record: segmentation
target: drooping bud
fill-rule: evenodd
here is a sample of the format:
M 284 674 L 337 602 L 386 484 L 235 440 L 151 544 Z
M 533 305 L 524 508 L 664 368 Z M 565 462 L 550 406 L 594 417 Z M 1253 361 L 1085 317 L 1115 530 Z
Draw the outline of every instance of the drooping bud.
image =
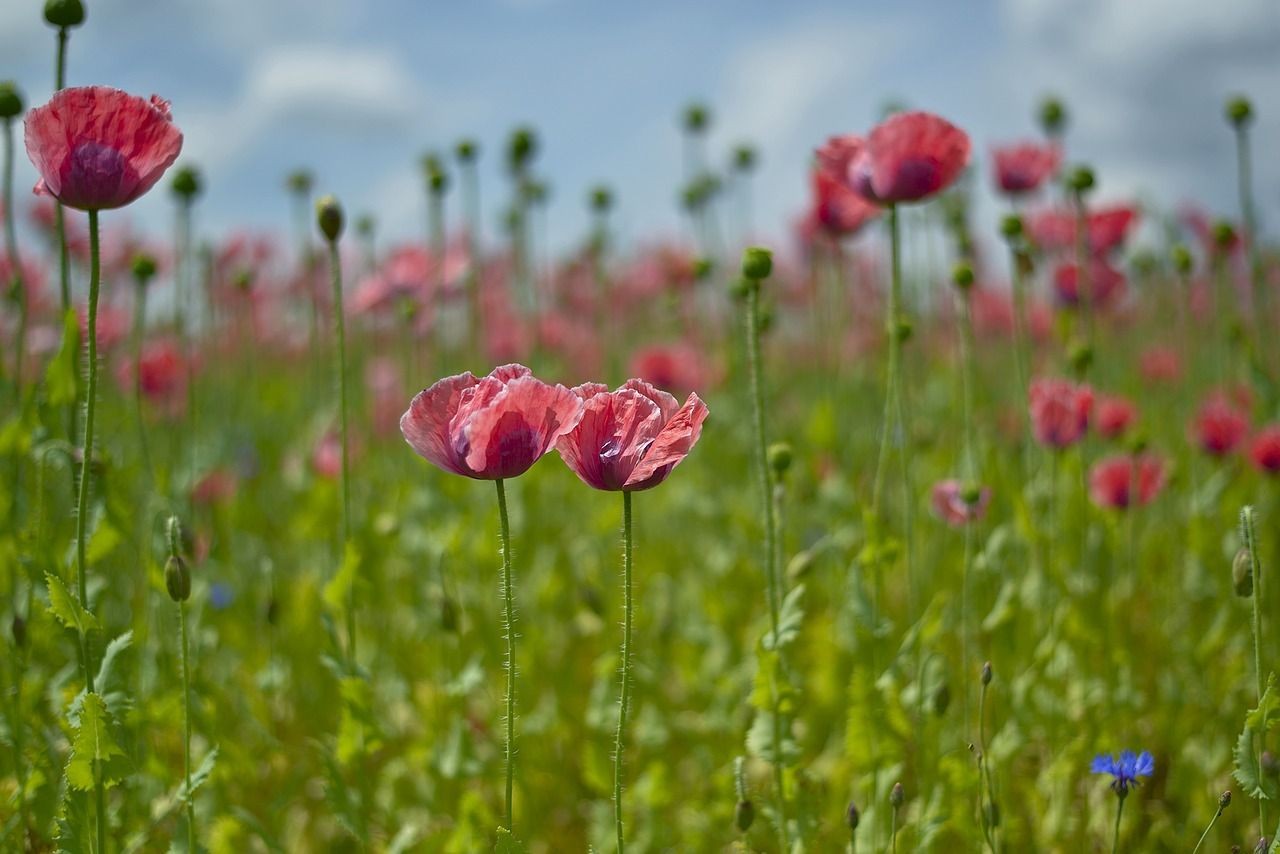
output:
M 896 782 L 891 790 L 889 798 L 890 804 L 895 810 L 901 807 L 905 800 L 905 794 L 903 786 L 900 782 Z
M 772 254 L 770 250 L 760 247 L 749 247 L 744 251 L 742 267 L 742 274 L 747 279 L 758 282 L 768 278 L 772 270 Z
M 983 686 L 987 686 L 991 683 L 993 676 L 993 670 L 991 662 L 987 661 L 982 665 L 980 676 L 981 683 Z
M 193 201 L 200 193 L 202 189 L 202 183 L 199 171 L 195 167 L 187 165 L 180 168 L 175 171 L 171 184 L 171 188 L 175 197 L 186 203 Z
M 854 803 L 850 802 L 846 811 L 846 824 L 850 831 L 855 831 L 860 823 L 860 815 L 859 811 Z
M 46 21 L 53 26 L 61 28 L 71 28 L 79 26 L 84 22 L 86 15 L 83 3 L 79 0 L 47 0 L 44 9 L 44 16 Z
M 1234 127 L 1239 128 L 1251 122 L 1253 112 L 1250 100 L 1241 94 L 1228 99 L 1225 106 L 1225 114 L 1228 120 Z
M 771 469 L 775 475 L 782 476 L 788 471 L 793 461 L 794 454 L 791 445 L 785 442 L 776 442 L 769 446 L 767 453 L 768 462 Z
M 746 833 L 750 828 L 754 822 L 755 812 L 752 801 L 748 799 L 738 800 L 735 809 L 735 826 L 740 833 Z
M 1232 798 L 1232 794 L 1230 790 L 1226 790 L 1221 795 L 1218 802 L 1219 810 L 1225 810 L 1230 805 Z
M 0 85 L 0 119 L 8 120 L 21 115 L 24 109 L 24 103 L 21 95 L 14 81 L 2 81 Z
M 327 195 L 317 200 L 315 207 L 318 227 L 320 231 L 330 243 L 335 243 L 342 234 L 344 223 L 344 218 L 341 206 L 335 196 Z
M 1246 548 L 1241 548 L 1237 553 L 1233 561 L 1232 570 L 1233 587 L 1236 595 L 1242 598 L 1250 598 L 1253 593 L 1253 582 L 1252 559 L 1250 551 Z
M 165 585 L 170 598 L 176 603 L 186 602 L 190 595 L 191 586 L 190 569 L 180 555 L 171 554 L 166 562 L 164 570 Z

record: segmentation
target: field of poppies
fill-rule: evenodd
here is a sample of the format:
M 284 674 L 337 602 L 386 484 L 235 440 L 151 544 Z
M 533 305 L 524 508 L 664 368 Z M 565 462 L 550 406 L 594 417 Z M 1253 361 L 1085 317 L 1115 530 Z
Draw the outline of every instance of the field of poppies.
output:
M 807 151 L 771 152 L 810 163 L 810 203 L 788 235 L 748 233 L 755 149 L 709 150 L 715 105 L 674 106 L 685 157 L 680 239 L 624 244 L 608 186 L 587 192 L 592 228 L 570 249 L 552 252 L 536 237 L 547 196 L 538 129 L 518 125 L 505 140 L 463 140 L 422 157 L 423 239 L 382 245 L 376 212 L 348 211 L 305 169 L 280 178 L 281 234 L 201 231 L 202 170 L 182 156 L 183 104 L 63 78 L 86 14 L 80 0 L 50 0 L 43 11 L 58 45 L 56 93 L 43 104 L 0 82 L 5 151 L 0 321 L 0 516 L 0 849 L 5 851 L 876 852 L 1280 851 L 1280 760 L 1271 752 L 1280 715 L 1280 526 L 1280 253 L 1256 220 L 1251 167 L 1253 108 L 1242 94 L 1225 97 L 1221 123 L 1221 180 L 1239 189 L 1235 210 L 1158 209 L 1101 193 L 1107 165 L 1072 158 L 1070 105 L 1052 97 L 1030 106 L 1024 141 L 979 141 L 939 114 L 895 108 L 869 129 L 835 125 Z M 148 192 L 172 197 L 172 233 L 127 230 L 126 207 Z M 480 158 L 501 158 L 510 181 L 479 191 Z M 13 162 L 25 150 L 41 181 L 15 188 Z M 503 239 L 487 237 L 479 211 L 503 211 Z M 999 199 L 996 221 L 976 215 L 980 194 Z

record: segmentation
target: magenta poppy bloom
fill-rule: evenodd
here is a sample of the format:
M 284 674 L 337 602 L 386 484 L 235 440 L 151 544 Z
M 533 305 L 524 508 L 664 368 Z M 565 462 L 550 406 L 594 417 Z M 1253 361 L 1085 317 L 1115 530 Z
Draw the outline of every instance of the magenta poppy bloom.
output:
M 1192 437 L 1201 449 L 1212 456 L 1219 457 L 1225 456 L 1235 450 L 1245 438 L 1249 428 L 1249 420 L 1247 414 L 1221 394 L 1214 394 L 1201 405 L 1191 426 Z
M 824 170 L 815 168 L 811 180 L 812 190 L 810 216 L 812 220 L 826 235 L 837 239 L 851 235 L 860 230 L 865 224 L 881 214 L 882 208 L 867 201 L 843 182 Z
M 1125 274 L 1114 267 L 1104 258 L 1099 256 L 1091 259 L 1087 264 L 1088 276 L 1086 281 L 1090 305 L 1096 307 L 1106 307 L 1112 304 L 1124 293 L 1126 282 Z M 1053 280 L 1055 295 L 1059 303 L 1066 306 L 1075 306 L 1079 304 L 1081 294 L 1078 265 L 1073 262 L 1064 262 L 1055 269 Z
M 1085 235 L 1086 247 L 1092 255 L 1105 255 L 1123 245 L 1130 231 L 1139 219 L 1139 212 L 1134 206 L 1120 204 L 1093 210 L 1087 213 L 1085 223 Z M 1075 211 L 1064 209 L 1060 210 L 1043 210 L 1031 216 L 1027 222 L 1027 229 L 1032 242 L 1044 250 L 1074 251 L 1078 218 Z
M 1035 437 L 1040 443 L 1056 449 L 1066 448 L 1082 438 L 1087 428 L 1094 400 L 1093 390 L 1087 385 L 1076 384 L 1064 379 L 1048 378 L 1038 378 L 1030 384 L 1029 394 L 1030 413 Z
M 1260 472 L 1271 475 L 1280 474 L 1280 424 L 1273 424 L 1259 430 L 1250 443 L 1249 454 L 1252 463 Z
M 421 456 L 444 470 L 476 479 L 507 479 L 523 474 L 565 434 L 574 429 L 582 415 L 582 400 L 563 385 L 549 385 L 535 378 L 529 369 L 516 363 L 495 368 L 488 376 L 478 379 L 469 372 L 440 380 L 414 397 L 399 423 L 407 443 Z
M 184 138 L 172 121 L 168 102 L 154 96 L 147 100 L 110 87 L 93 86 L 62 89 L 46 104 L 30 111 L 25 120 L 25 141 L 28 155 L 41 177 L 34 192 L 53 196 L 66 206 L 86 211 L 117 208 L 127 205 L 146 193 L 178 157 Z
M 1152 455 L 1144 454 L 1136 457 L 1131 455 L 1116 455 L 1101 460 L 1090 469 L 1089 486 L 1091 499 L 1098 507 L 1124 509 L 1134 505 L 1149 505 L 1165 484 L 1165 467 L 1163 461 Z
M 1099 398 L 1096 404 L 1094 423 L 1099 434 L 1105 438 L 1114 439 L 1121 437 L 1137 419 L 1137 408 L 1132 402 L 1125 398 L 1117 396 L 1104 396 Z
M 864 146 L 850 165 L 847 177 L 854 189 L 869 201 L 882 204 L 919 201 L 936 194 L 952 184 L 967 164 L 970 153 L 970 142 L 966 133 L 939 116 L 923 112 L 906 112 L 893 115 L 872 130 Z
M 931 495 L 933 509 L 937 516 L 952 527 L 959 527 L 982 518 L 985 514 L 991 498 L 991 491 L 989 487 L 981 487 L 975 495 L 966 496 L 964 487 L 959 480 L 947 479 L 934 484 Z
M 584 402 L 582 417 L 575 428 L 558 439 L 557 449 L 567 465 L 587 485 L 600 490 L 635 492 L 659 485 L 687 455 L 699 439 L 702 425 L 708 413 L 706 405 L 695 393 L 691 393 L 682 407 L 672 395 L 638 379 L 630 379 L 617 391 L 609 392 L 604 384 L 590 383 L 579 386 L 573 390 Z
M 1052 143 L 1024 142 L 1008 146 L 992 148 L 992 155 L 997 188 L 1004 193 L 1015 196 L 1035 191 L 1058 170 L 1061 162 L 1061 152 L 1057 145 Z
M 862 137 L 852 134 L 831 137 L 814 152 L 814 162 L 816 170 L 826 174 L 842 182 L 847 182 L 850 174 L 850 168 L 865 148 L 865 142 Z

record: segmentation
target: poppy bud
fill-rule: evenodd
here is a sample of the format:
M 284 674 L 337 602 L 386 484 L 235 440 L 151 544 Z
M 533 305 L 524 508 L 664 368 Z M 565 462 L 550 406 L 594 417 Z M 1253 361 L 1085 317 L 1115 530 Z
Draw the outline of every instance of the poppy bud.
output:
M 980 500 L 982 496 L 982 488 L 980 484 L 975 482 L 967 482 L 962 485 L 960 492 L 960 497 L 966 504 L 971 505 L 977 504 Z
M 893 327 L 892 333 L 898 341 L 905 343 L 910 340 L 913 334 L 913 325 L 911 321 L 904 317 L 899 317 Z
M 1004 216 L 1001 222 L 1001 233 L 1006 239 L 1011 241 L 1022 236 L 1023 232 L 1023 222 L 1020 216 L 1016 214 L 1011 214 Z
M 0 119 L 10 119 L 21 115 L 24 109 L 24 103 L 21 95 L 13 81 L 0 82 Z
M 289 174 L 286 180 L 286 186 L 289 191 L 299 195 L 309 195 L 314 185 L 314 178 L 308 170 L 300 169 Z
M 12 635 L 15 646 L 21 649 L 26 646 L 27 639 L 26 620 L 19 614 L 15 614 L 12 620 L 11 627 Z
M 1188 247 L 1183 244 L 1175 244 L 1171 250 L 1171 260 L 1176 272 L 1181 275 L 1185 275 L 1190 273 L 1193 267 L 1193 257 Z
M 982 686 L 986 686 L 991 683 L 993 676 L 993 669 L 990 661 L 988 661 L 983 664 L 981 671 L 980 678 Z
M 1083 195 L 1095 186 L 1095 176 L 1093 171 L 1089 166 L 1081 165 L 1071 170 L 1066 177 L 1066 184 L 1068 188 L 1078 195 Z
M 444 630 L 451 633 L 456 632 L 458 627 L 458 608 L 456 602 L 450 597 L 446 595 L 441 598 L 440 609 L 441 626 Z
M 846 823 L 850 831 L 855 831 L 860 823 L 860 814 L 855 804 L 850 802 L 846 811 Z
M 693 270 L 695 278 L 700 281 L 708 279 L 714 270 L 715 263 L 712 258 L 705 257 L 701 257 L 695 260 Z
M 1066 108 L 1058 98 L 1050 96 L 1042 100 L 1039 109 L 1039 121 L 1045 133 L 1051 136 L 1059 133 L 1065 127 L 1067 120 Z
M 342 209 L 337 199 L 331 195 L 326 195 L 317 200 L 315 207 L 318 227 L 321 232 L 330 243 L 336 242 L 342 234 L 344 222 Z
M 962 261 L 955 264 L 952 271 L 952 280 L 956 287 L 963 292 L 967 292 L 971 288 L 974 283 L 975 278 L 972 266 L 966 261 Z
M 683 115 L 683 125 L 687 133 L 701 133 L 706 129 L 710 121 L 709 112 L 705 105 L 694 103 L 687 106 Z
M 738 831 L 745 834 L 754 822 L 754 817 L 755 813 L 753 803 L 748 799 L 742 799 L 737 802 L 735 809 L 735 825 Z
M 370 237 L 375 233 L 376 227 L 376 219 L 373 215 L 365 213 L 359 216 L 355 222 L 355 228 L 358 235 L 366 238 Z
M 154 257 L 146 253 L 136 253 L 131 262 L 132 274 L 139 285 L 145 286 L 155 275 L 157 271 L 157 263 Z
M 44 9 L 45 20 L 51 25 L 62 28 L 76 27 L 82 24 L 85 19 L 85 10 L 81 0 L 47 0 Z
M 737 171 L 744 172 L 750 171 L 754 168 L 757 156 L 754 147 L 748 144 L 744 144 L 736 147 L 733 153 L 733 159 L 734 167 Z
M 174 195 L 184 202 L 189 202 L 199 195 L 202 189 L 199 171 L 191 166 L 185 166 L 176 170 L 171 184 L 171 188 Z
M 428 183 L 430 192 L 435 195 L 442 195 L 447 191 L 449 182 L 447 173 L 442 170 L 428 174 Z
M 1086 344 L 1078 343 L 1072 347 L 1068 357 L 1073 370 L 1077 376 L 1082 376 L 1086 374 L 1093 361 L 1093 351 L 1091 347 Z
M 1216 247 L 1221 250 L 1225 250 L 1231 248 L 1236 241 L 1236 233 L 1234 228 L 1229 222 L 1223 221 L 1219 221 L 1213 224 L 1212 234 Z
M 516 172 L 522 171 L 537 152 L 537 140 L 536 133 L 531 127 L 522 126 L 515 129 L 508 140 L 507 157 L 509 167 Z
M 1238 597 L 1245 598 L 1252 596 L 1253 590 L 1252 556 L 1247 548 L 1242 548 L 1237 552 L 1232 565 L 1232 575 L 1234 591 Z
M 742 273 L 745 278 L 755 281 L 762 281 L 770 276 L 772 269 L 772 254 L 770 250 L 759 247 L 749 247 L 744 252 L 742 266 Z
M 989 827 L 994 828 L 999 827 L 1000 823 L 1000 811 L 998 805 L 994 802 L 988 802 L 985 807 L 986 816 Z
M 1249 123 L 1252 118 L 1252 109 L 1251 102 L 1245 96 L 1235 96 L 1228 100 L 1225 107 L 1225 113 L 1228 120 L 1234 127 L 1239 128 Z
M 457 142 L 455 146 L 455 155 L 459 162 L 466 164 L 474 161 L 478 154 L 478 145 L 473 139 L 462 139 Z
M 267 623 L 274 626 L 277 622 L 279 614 L 279 609 L 278 600 L 273 596 L 268 599 L 265 611 L 265 618 Z
M 164 576 L 166 588 L 171 599 L 177 603 L 185 602 L 190 597 L 191 582 L 189 569 L 185 561 L 178 554 L 171 554 L 166 562 L 164 570 Z
M 940 717 L 945 714 L 949 706 L 951 699 L 951 695 L 948 683 L 942 682 L 934 691 L 932 699 L 932 703 L 934 714 Z
M 744 299 L 755 289 L 759 287 L 758 283 L 743 277 L 733 278 L 728 284 L 729 294 L 736 299 Z
M 1225 810 L 1230 805 L 1232 798 L 1231 790 L 1228 790 L 1223 792 L 1218 801 L 1219 810 Z
M 599 185 L 591 190 L 589 198 L 590 207 L 594 212 L 602 214 L 607 213 L 612 207 L 613 199 L 611 190 L 607 186 Z
M 771 469 L 775 474 L 780 476 L 786 473 L 793 461 L 793 450 L 789 443 L 777 442 L 769 446 L 767 453 L 768 462 Z
M 891 790 L 889 799 L 890 804 L 895 810 L 901 807 L 905 800 L 905 795 L 903 787 L 899 781 L 895 783 Z

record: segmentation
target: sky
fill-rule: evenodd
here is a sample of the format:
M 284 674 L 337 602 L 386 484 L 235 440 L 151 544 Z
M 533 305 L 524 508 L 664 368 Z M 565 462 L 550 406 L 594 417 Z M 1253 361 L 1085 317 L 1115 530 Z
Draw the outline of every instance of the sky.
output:
M 1100 199 L 1141 198 L 1169 206 L 1195 198 L 1216 215 L 1237 215 L 1233 137 L 1221 114 L 1226 96 L 1244 92 L 1253 99 L 1256 191 L 1265 229 L 1274 239 L 1280 219 L 1280 4 L 1273 0 L 933 0 L 882 2 L 666 0 L 626 3 L 575 0 L 362 0 L 85 0 L 89 19 L 71 35 L 68 85 L 103 84 L 168 98 L 186 141 L 181 161 L 200 167 L 208 185 L 197 212 L 200 233 L 212 239 L 240 228 L 288 233 L 290 219 L 282 178 L 298 166 L 314 171 L 318 191 L 336 193 L 350 214 L 375 213 L 381 242 L 418 237 L 426 228 L 419 156 L 470 136 L 480 141 L 487 228 L 497 234 L 497 212 L 508 191 L 500 158 L 504 141 L 513 126 L 531 123 L 542 140 L 535 169 L 551 186 L 546 238 L 559 247 L 580 240 L 588 225 L 587 189 L 606 182 L 617 196 L 616 223 L 626 239 L 645 240 L 679 233 L 678 187 L 682 179 L 679 115 L 691 100 L 711 108 L 710 154 L 722 164 L 739 141 L 752 143 L 761 155 L 752 190 L 756 231 L 780 242 L 807 198 L 806 168 L 812 149 L 831 134 L 866 131 L 890 100 L 937 112 L 971 133 L 983 193 L 977 224 L 993 231 L 999 213 L 985 173 L 991 145 L 1036 136 L 1035 105 L 1047 92 L 1062 96 L 1070 111 L 1068 161 L 1090 163 L 1098 174 Z M 54 33 L 41 19 L 42 0 L 0 0 L 0 79 L 13 78 L 34 106 L 52 93 Z M 143 228 L 170 231 L 171 198 L 155 191 L 124 213 Z M 29 162 L 18 155 L 19 192 L 35 182 Z

